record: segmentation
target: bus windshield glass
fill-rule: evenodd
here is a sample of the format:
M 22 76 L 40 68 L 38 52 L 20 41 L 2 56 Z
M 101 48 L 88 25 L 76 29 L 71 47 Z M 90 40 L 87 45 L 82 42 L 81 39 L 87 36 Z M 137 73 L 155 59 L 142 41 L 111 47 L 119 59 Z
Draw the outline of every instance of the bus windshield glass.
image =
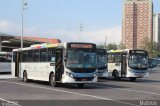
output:
M 67 55 L 67 57 L 66 66 L 70 68 L 96 68 L 96 53 L 90 52 L 85 52 L 81 50 L 77 51 L 79 50 L 68 50 Z
M 106 55 L 98 55 L 98 68 L 105 67 L 107 66 L 107 59 Z
M 3 54 L 5 55 L 0 54 L 0 62 L 11 62 L 11 55 L 7 54 Z
M 131 68 L 140 69 L 144 69 L 148 68 L 147 64 L 148 60 L 146 59 L 148 59 L 146 55 L 140 54 L 131 54 L 129 57 L 129 67 Z

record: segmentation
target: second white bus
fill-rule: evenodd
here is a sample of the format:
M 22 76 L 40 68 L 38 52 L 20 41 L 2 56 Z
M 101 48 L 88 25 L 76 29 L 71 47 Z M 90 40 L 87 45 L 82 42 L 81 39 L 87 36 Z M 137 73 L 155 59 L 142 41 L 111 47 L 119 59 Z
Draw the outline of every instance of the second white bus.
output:
M 112 50 L 107 52 L 108 58 L 108 77 L 113 77 L 115 79 L 125 78 L 129 78 L 131 81 L 135 81 L 137 79 L 135 78 L 140 78 L 147 77 L 149 73 L 148 70 L 148 52 L 144 50 Z

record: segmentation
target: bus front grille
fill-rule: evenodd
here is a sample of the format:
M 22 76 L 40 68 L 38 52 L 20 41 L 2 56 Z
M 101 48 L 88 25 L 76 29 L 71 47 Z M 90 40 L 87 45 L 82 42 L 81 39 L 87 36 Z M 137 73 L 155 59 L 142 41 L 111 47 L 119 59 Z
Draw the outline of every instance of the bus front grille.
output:
M 95 77 L 74 77 L 75 81 L 92 81 L 94 78 Z

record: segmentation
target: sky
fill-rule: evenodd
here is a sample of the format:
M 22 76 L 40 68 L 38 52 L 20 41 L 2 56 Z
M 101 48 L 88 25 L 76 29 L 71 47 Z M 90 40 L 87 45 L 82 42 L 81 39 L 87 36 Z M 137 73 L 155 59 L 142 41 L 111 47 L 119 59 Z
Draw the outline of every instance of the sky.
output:
M 53 38 L 59 39 L 63 42 L 77 41 L 86 42 L 92 42 L 98 44 L 104 44 L 106 35 L 106 43 L 120 43 L 121 39 L 122 31 L 122 12 L 123 0 L 28 0 L 28 4 L 27 8 L 23 11 L 24 13 L 24 36 L 40 37 Z M 22 0 L 0 0 L 0 33 L 3 33 L 13 35 L 21 36 L 22 12 Z M 154 13 L 160 13 L 160 0 L 153 0 L 154 8 Z M 80 23 L 83 27 L 80 32 Z

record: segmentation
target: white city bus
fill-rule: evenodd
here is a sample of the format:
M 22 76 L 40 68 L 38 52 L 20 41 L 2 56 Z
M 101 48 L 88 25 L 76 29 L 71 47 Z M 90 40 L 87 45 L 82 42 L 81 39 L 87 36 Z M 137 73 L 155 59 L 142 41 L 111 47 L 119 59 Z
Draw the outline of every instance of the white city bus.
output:
M 68 43 L 50 44 L 34 45 L 30 46 L 32 47 L 26 48 L 21 49 L 23 50 L 14 49 L 13 52 L 12 73 L 13 76 L 22 78 L 27 83 L 28 79 L 45 81 L 49 81 L 50 85 L 53 86 L 57 86 L 58 83 L 75 83 L 79 86 L 77 87 L 82 87 L 86 83 L 92 83 L 97 82 L 97 60 L 96 49 L 96 45 L 92 43 L 81 43 L 72 42 Z
M 101 77 L 105 77 L 106 78 L 108 76 L 107 71 L 107 53 L 105 49 L 98 49 L 97 47 L 97 58 L 98 72 L 98 77 L 100 78 Z
M 111 50 L 107 52 L 108 58 L 108 77 L 113 77 L 115 79 L 125 78 L 129 78 L 131 81 L 135 81 L 137 77 L 138 78 L 147 77 L 149 73 L 148 70 L 148 52 L 144 50 Z
M 12 57 L 11 53 L 12 52 L 0 52 L 0 73 L 11 73 L 11 55 Z

